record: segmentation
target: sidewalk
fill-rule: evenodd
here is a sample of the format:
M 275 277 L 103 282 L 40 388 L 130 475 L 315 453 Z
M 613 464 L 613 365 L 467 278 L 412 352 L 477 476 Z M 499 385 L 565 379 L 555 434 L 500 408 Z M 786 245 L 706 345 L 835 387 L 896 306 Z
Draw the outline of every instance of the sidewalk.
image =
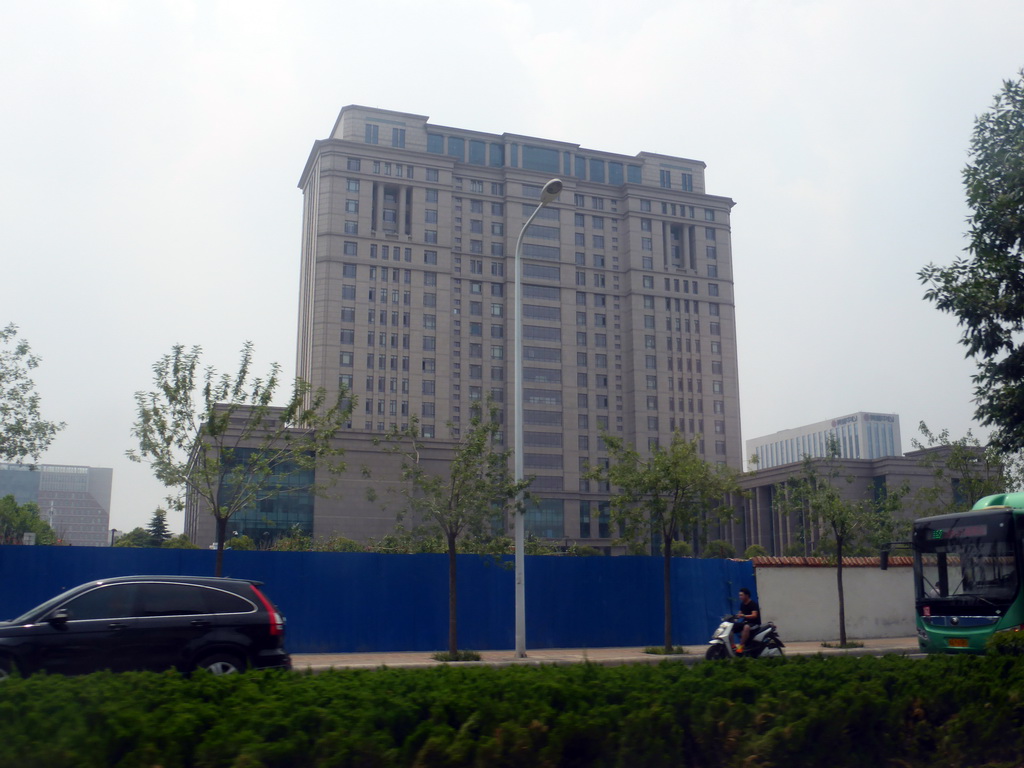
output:
M 703 660 L 708 645 L 685 646 L 687 653 L 667 656 L 644 653 L 642 648 L 548 649 L 527 649 L 527 659 L 515 659 L 514 650 L 481 651 L 481 662 L 458 662 L 465 666 L 563 665 L 587 662 L 610 666 L 639 663 L 659 663 L 666 660 L 691 664 Z M 390 668 L 415 668 L 435 666 L 442 663 L 431 658 L 433 652 L 376 652 L 372 653 L 292 654 L 293 668 L 298 671 L 323 671 L 331 669 L 372 669 L 386 666 Z M 824 648 L 819 641 L 811 641 L 787 643 L 785 650 L 786 655 L 883 655 L 891 653 L 905 655 L 919 653 L 917 637 L 857 640 L 864 647 L 847 649 Z

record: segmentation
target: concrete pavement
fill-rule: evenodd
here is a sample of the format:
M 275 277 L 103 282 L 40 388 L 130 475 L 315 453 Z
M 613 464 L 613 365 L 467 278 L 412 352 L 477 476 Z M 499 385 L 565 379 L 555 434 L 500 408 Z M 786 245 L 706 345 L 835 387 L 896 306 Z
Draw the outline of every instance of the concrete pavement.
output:
M 642 648 L 631 647 L 621 648 L 528 649 L 526 659 L 517 659 L 513 650 L 482 651 L 480 662 L 459 662 L 460 665 L 474 666 L 561 665 L 587 662 L 609 666 L 644 663 L 659 663 L 667 660 L 691 664 L 704 659 L 708 644 L 685 646 L 686 654 L 665 656 L 645 653 Z M 333 669 L 415 668 L 436 666 L 444 662 L 432 660 L 432 652 L 393 652 L 306 654 L 292 654 L 293 668 L 299 671 L 322 671 Z M 820 641 L 788 642 L 785 649 L 786 655 L 883 655 L 891 653 L 903 655 L 920 653 L 917 637 L 857 639 L 864 647 L 845 649 L 823 647 Z

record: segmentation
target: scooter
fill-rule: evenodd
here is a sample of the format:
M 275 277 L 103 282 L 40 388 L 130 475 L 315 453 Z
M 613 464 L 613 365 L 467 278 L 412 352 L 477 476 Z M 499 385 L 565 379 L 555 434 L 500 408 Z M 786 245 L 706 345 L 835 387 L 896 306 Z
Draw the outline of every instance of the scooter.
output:
M 706 660 L 718 660 L 734 658 L 756 658 L 783 657 L 784 644 L 779 637 L 776 625 L 771 621 L 759 626 L 752 634 L 742 653 L 737 653 L 732 637 L 737 622 L 743 620 L 737 615 L 722 617 L 722 622 L 714 632 L 705 656 Z

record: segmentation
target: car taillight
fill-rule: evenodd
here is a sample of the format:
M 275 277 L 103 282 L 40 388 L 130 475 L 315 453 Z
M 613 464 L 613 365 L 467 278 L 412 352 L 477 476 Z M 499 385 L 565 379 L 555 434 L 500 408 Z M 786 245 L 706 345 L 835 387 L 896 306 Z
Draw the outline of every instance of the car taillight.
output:
M 253 591 L 264 607 L 268 614 L 270 622 L 270 632 L 271 636 L 279 636 L 284 634 L 284 619 L 267 598 L 255 585 L 250 585 Z

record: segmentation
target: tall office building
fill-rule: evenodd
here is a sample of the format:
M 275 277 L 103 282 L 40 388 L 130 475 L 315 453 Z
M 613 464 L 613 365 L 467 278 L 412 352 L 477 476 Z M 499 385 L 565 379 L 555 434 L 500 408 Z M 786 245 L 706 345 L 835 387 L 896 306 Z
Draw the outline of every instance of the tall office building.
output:
M 52 465 L 48 464 L 30 465 L 2 463 L 0 467 L 0 496 L 12 495 L 19 504 L 31 502 L 38 504 L 41 518 L 48 523 L 63 543 L 80 546 L 108 546 L 110 542 L 109 518 L 113 469 L 82 466 Z
M 826 457 L 829 439 L 835 439 L 839 450 L 839 457 L 845 459 L 875 459 L 902 455 L 899 415 L 894 414 L 859 412 L 747 440 L 747 458 L 757 455 L 756 469 L 765 469 L 802 461 L 805 456 L 820 458 Z
M 608 523 L 607 492 L 583 477 L 584 467 L 605 458 L 600 435 L 604 429 L 644 449 L 656 441 L 668 443 L 674 431 L 700 439 L 706 460 L 742 467 L 729 198 L 706 194 L 704 162 L 645 152 L 632 156 L 587 149 L 572 143 L 432 125 L 424 116 L 353 106 L 344 107 L 328 139 L 316 141 L 300 179 L 304 200 L 297 375 L 332 392 L 345 385 L 359 398 L 353 418 L 351 465 L 375 461 L 367 439 L 418 416 L 424 436 L 436 438 L 438 450 L 468 422 L 472 406 L 492 395 L 503 415 L 508 446 L 512 440 L 514 248 L 523 224 L 538 205 L 543 184 L 556 176 L 565 183 L 559 199 L 542 210 L 525 234 L 523 248 L 524 468 L 541 503 L 527 515 L 527 530 L 537 536 L 600 545 L 615 536 Z M 343 501 L 317 500 L 316 529 L 358 537 L 383 534 L 393 521 L 354 491 Z

